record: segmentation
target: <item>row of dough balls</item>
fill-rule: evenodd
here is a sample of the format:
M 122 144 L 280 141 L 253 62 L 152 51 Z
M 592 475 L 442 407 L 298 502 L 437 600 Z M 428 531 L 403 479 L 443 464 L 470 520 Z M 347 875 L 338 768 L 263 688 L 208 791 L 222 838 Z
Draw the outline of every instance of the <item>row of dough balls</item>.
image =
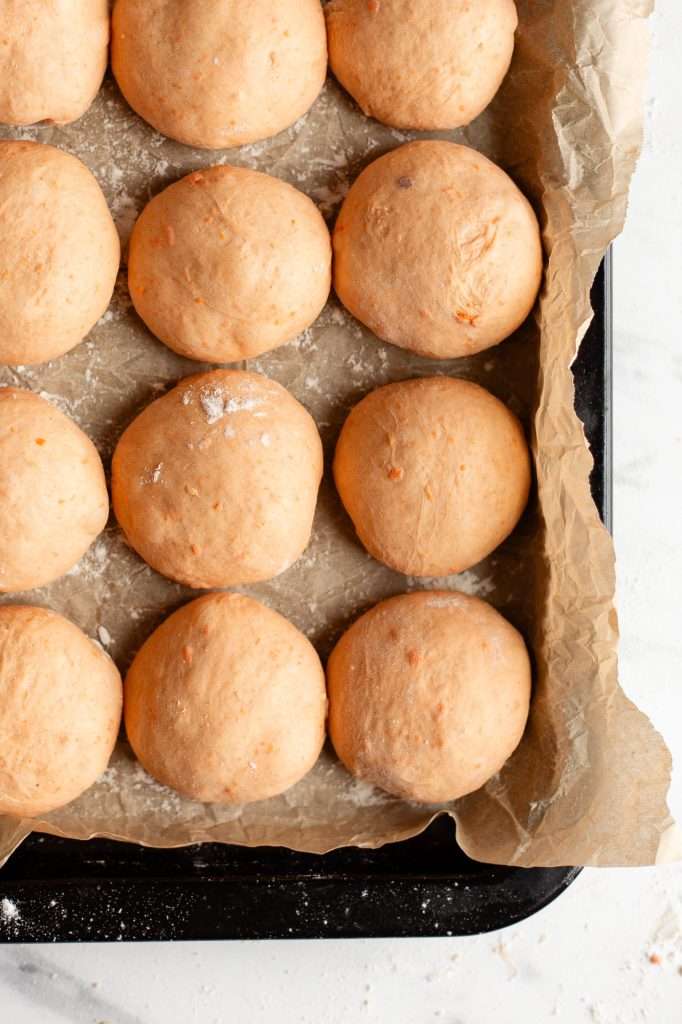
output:
M 533 308 L 541 281 L 542 251 L 538 222 L 529 203 L 503 170 L 473 149 L 445 141 L 428 140 L 406 144 L 374 161 L 358 176 L 343 204 L 333 232 L 334 286 L 343 305 L 381 339 L 434 359 L 470 355 L 500 342 L 518 328 Z M 230 166 L 217 166 L 192 173 L 164 190 L 145 207 L 133 230 L 128 257 L 128 286 L 137 313 L 156 336 L 181 355 L 204 362 L 227 363 L 254 357 L 288 342 L 314 321 L 328 300 L 332 276 L 332 245 L 327 227 L 315 204 L 299 190 L 267 174 Z M 17 365 L 39 363 L 58 357 L 78 344 L 104 312 L 112 296 L 120 261 L 119 239 L 103 195 L 91 172 L 76 158 L 48 145 L 5 140 L 0 146 L 0 362 Z
M 228 0 L 116 0 L 111 30 L 112 69 L 123 94 L 134 110 L 158 131 L 185 144 L 212 149 L 236 146 L 270 137 L 290 126 L 311 107 L 326 80 L 328 47 L 331 68 L 365 113 L 397 128 L 452 129 L 469 123 L 487 106 L 499 88 L 511 62 L 517 18 L 514 0 L 346 0 L 334 0 L 326 6 L 327 26 L 319 0 L 255 0 L 236 5 Z M 0 122 L 19 125 L 46 121 L 61 124 L 74 121 L 87 110 L 98 91 L 106 69 L 109 38 L 109 0 L 64 0 L 57 4 L 5 4 L 0 12 Z
M 156 571 L 189 587 L 210 589 L 264 581 L 285 572 L 299 557 L 309 542 L 323 467 L 322 445 L 314 420 L 284 387 L 264 376 L 244 371 L 218 370 L 189 377 L 145 408 L 121 435 L 111 463 L 114 512 L 131 546 Z M 442 576 L 463 571 L 488 555 L 512 532 L 526 506 L 531 478 L 529 453 L 521 425 L 504 404 L 479 385 L 460 379 L 438 376 L 385 385 L 368 394 L 349 414 L 337 443 L 333 469 L 338 491 L 365 548 L 376 558 L 402 573 L 418 576 Z M 61 576 L 75 564 L 107 523 L 109 503 L 103 468 L 94 445 L 73 421 L 44 399 L 26 390 L 4 387 L 0 389 L 0 592 L 17 592 L 43 585 Z
M 330 737 L 341 762 L 355 776 L 400 797 L 421 802 L 446 802 L 476 790 L 498 771 L 520 742 L 528 715 L 530 688 L 529 658 L 521 635 L 487 603 L 449 591 L 407 594 L 381 602 L 358 619 L 339 639 L 327 666 L 328 705 L 324 671 L 313 645 L 286 619 L 253 599 L 232 593 L 209 594 L 177 610 L 147 639 L 131 664 L 122 693 L 121 677 L 109 656 L 72 623 L 48 609 L 26 606 L 0 606 L 0 735 L 4 736 L 0 770 L 0 812 L 24 818 L 50 812 L 82 794 L 106 768 L 118 735 L 123 704 L 127 737 L 142 766 L 161 783 L 199 801 L 239 805 L 275 796 L 299 781 L 314 765 L 324 744 L 327 709 Z

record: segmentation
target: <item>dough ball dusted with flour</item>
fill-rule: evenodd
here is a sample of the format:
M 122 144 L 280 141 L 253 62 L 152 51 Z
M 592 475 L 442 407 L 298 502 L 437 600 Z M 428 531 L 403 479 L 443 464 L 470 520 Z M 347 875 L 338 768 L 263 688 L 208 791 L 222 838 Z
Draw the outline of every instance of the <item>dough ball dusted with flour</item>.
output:
M 474 354 L 500 342 L 520 326 L 533 308 L 541 281 L 542 252 L 538 222 L 528 201 L 502 170 L 475 150 L 443 140 L 409 142 L 368 165 L 353 185 L 341 209 L 333 235 L 335 289 L 343 304 L 381 339 L 431 358 L 451 358 Z
M 209 362 L 230 362 L 253 357 L 287 342 L 315 320 L 328 298 L 331 282 L 331 244 L 327 226 L 313 202 L 297 189 L 269 175 L 237 167 L 217 166 L 191 174 L 163 191 L 146 206 L 133 231 L 128 260 L 130 293 L 139 314 L 153 333 L 181 355 Z
M 366 114 L 387 124 L 404 129 L 452 129 L 468 124 L 486 107 L 496 93 L 511 63 L 517 19 L 515 0 L 334 0 L 326 7 L 330 61 L 333 72 Z
M 124 432 L 113 455 L 112 486 L 115 513 L 131 545 L 154 569 L 171 578 L 196 588 L 220 587 L 269 579 L 283 572 L 300 556 L 309 541 L 322 469 L 322 446 L 314 420 L 284 387 L 262 375 L 238 371 L 218 370 L 186 378 L 168 394 L 149 405 Z
M 96 448 L 78 426 L 50 403 L 27 391 L 11 388 L 0 388 L 0 592 L 16 592 L 41 586 L 61 576 L 74 566 L 107 523 L 109 503 L 103 468 Z
M 67 0 L 33 3 L 22 0 L 5 0 L 0 6 L 0 122 L 13 125 L 27 125 L 43 121 L 61 124 L 75 121 L 87 110 L 98 92 L 107 66 L 109 34 L 109 13 L 108 0 Z
M 134 110 L 160 132 L 183 143 L 210 149 L 226 148 L 265 139 L 289 127 L 311 107 L 326 78 L 327 54 L 324 18 L 319 0 L 251 0 L 241 3 L 224 0 L 116 0 L 112 26 L 112 68 L 122 92 Z
M 342 428 L 334 458 L 334 476 L 339 493 L 363 544 L 374 557 L 397 570 L 414 576 L 440 576 L 461 572 L 487 556 L 511 533 L 526 506 L 531 481 L 529 452 L 521 424 L 502 402 L 480 386 L 464 380 L 438 376 L 389 384 L 369 393 L 351 412 Z
M 125 724 L 131 746 L 144 767 L 159 781 L 192 798 L 207 802 L 242 804 L 277 795 L 301 779 L 316 762 L 324 741 L 326 706 L 324 674 L 318 656 L 309 641 L 285 618 L 250 598 L 235 594 L 212 594 L 191 602 L 169 617 L 149 638 L 134 659 L 125 683 Z
M 486 602 L 448 590 L 406 594 L 381 602 L 357 620 L 341 637 L 328 663 L 329 732 L 337 754 L 352 774 L 404 799 L 428 803 L 450 801 L 478 789 L 497 773 L 520 742 L 528 715 L 531 679 L 529 658 L 521 634 Z
M 107 308 L 116 282 L 120 256 L 119 237 L 100 187 L 88 168 L 78 159 L 49 145 L 5 140 L 0 144 L 0 364 L 38 364 L 57 357 L 77 346 Z
M 117 738 L 121 717 L 122 691 L 120 675 L 111 659 L 70 621 L 45 608 L 0 605 L 0 803 L 0 813 L 26 817 L 47 813 L 74 800 L 104 772 Z

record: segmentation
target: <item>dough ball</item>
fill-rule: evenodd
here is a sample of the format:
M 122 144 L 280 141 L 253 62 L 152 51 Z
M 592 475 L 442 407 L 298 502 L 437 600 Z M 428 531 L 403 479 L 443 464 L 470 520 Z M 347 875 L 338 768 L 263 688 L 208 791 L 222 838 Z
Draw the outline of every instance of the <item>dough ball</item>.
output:
M 490 554 L 513 531 L 527 503 L 531 478 L 529 453 L 521 424 L 502 402 L 474 383 L 446 377 L 435 377 L 390 384 L 371 392 L 352 410 L 341 431 L 334 460 L 334 474 L 338 491 L 364 546 L 378 560 L 403 573 L 416 576 L 442 576 L 463 571 Z
M 96 448 L 75 423 L 48 402 L 27 391 L 2 387 L 0 391 L 0 592 L 16 592 L 42 586 L 60 577 L 76 564 L 107 523 L 109 505 L 103 467 Z
M 351 773 L 399 797 L 420 802 L 447 802 L 477 790 L 498 772 L 520 742 L 528 715 L 531 682 L 530 663 L 523 639 L 516 629 L 484 601 L 447 590 L 401 595 L 382 602 L 360 617 L 343 635 L 331 655 L 328 666 L 329 718 L 330 736 L 338 756 Z
M 509 68 L 514 46 L 514 34 L 518 20 L 514 0 L 471 0 L 465 3 L 449 0 L 334 0 L 326 7 L 330 64 L 335 75 L 367 115 L 402 129 L 453 129 L 470 123 L 492 100 Z
M 196 800 L 225 804 L 243 804 L 277 795 L 296 783 L 312 768 L 320 753 L 325 737 L 326 698 L 324 673 L 314 647 L 288 620 L 252 599 L 238 594 L 212 594 L 191 602 L 165 620 L 141 648 L 130 669 L 125 684 L 125 724 L 130 743 L 145 769 L 162 783 Z
M 90 171 L 79 159 L 51 146 L 37 143 L 2 140 L 0 148 L 0 364 L 38 364 L 57 357 L 77 346 L 106 310 L 115 285 L 120 259 L 120 246 L 117 231 L 100 188 Z
M 323 464 L 322 447 L 314 420 L 286 389 L 262 375 L 238 371 L 218 370 L 186 378 L 168 394 L 149 405 L 124 432 L 114 454 L 112 468 L 113 502 L 117 518 L 131 545 L 151 566 L 164 575 L 195 588 L 221 587 L 264 580 L 284 572 L 301 554 L 309 541 Z
M 0 605 L 0 809 L 0 813 L 24 818 L 46 813 L 72 801 L 93 784 L 106 767 L 117 738 L 121 716 L 122 694 L 121 678 L 112 660 L 72 622 L 45 608 Z
M 100 87 L 108 62 L 109 24 L 108 0 L 52 0 L 36 3 L 25 0 L 5 0 L 0 6 L 0 122 L 13 125 L 24 125 L 42 122 L 64 124 L 77 120 L 90 106 Z
M 542 252 L 538 222 L 528 202 L 502 169 L 471 148 L 444 141 L 430 140 L 407 143 L 370 164 L 354 183 L 340 211 L 333 237 L 335 259 L 334 286 L 345 307 L 382 339 L 430 358 L 450 358 L 471 355 L 498 343 L 522 325 L 534 305 L 542 276 Z
M 325 221 L 311 200 L 293 187 L 268 175 L 238 167 L 218 166 L 189 175 L 161 193 L 146 206 L 133 231 L 129 254 L 129 289 L 137 311 L 152 332 L 180 355 L 208 362 L 230 362 L 254 357 L 289 341 L 316 319 L 328 299 L 331 282 L 331 243 Z
M 135 111 L 161 133 L 188 145 L 212 149 L 231 147 L 268 138 L 290 126 L 311 107 L 325 81 L 327 65 L 326 32 L 320 0 L 250 0 L 240 3 L 224 0 L 117 0 L 113 13 L 112 34 L 112 69 L 124 96 Z

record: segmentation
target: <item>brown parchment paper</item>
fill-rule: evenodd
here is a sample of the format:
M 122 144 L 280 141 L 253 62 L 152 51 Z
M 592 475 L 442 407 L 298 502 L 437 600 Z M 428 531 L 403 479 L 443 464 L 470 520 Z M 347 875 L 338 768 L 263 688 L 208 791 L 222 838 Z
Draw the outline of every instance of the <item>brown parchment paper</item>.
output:
M 243 808 L 220 808 L 193 803 L 156 784 L 140 768 L 122 739 L 104 777 L 74 804 L 33 822 L 0 817 L 0 863 L 32 829 L 82 839 L 98 834 L 163 847 L 210 840 L 250 845 L 275 844 L 318 853 L 345 844 L 371 847 L 416 834 L 442 809 L 455 816 L 459 844 L 475 859 L 521 865 L 641 864 L 654 862 L 663 835 L 673 826 L 665 802 L 671 760 L 659 736 L 617 686 L 613 549 L 588 493 L 591 461 L 575 412 L 570 364 L 590 318 L 589 288 L 602 254 L 623 224 L 629 181 L 639 151 L 648 0 L 519 0 L 520 25 L 512 70 L 492 106 L 468 129 L 448 136 L 479 148 L 507 169 L 534 203 L 542 222 L 547 256 L 546 282 L 536 318 L 509 341 L 472 359 L 435 364 L 378 342 L 332 299 L 316 324 L 288 346 L 248 363 L 289 387 L 316 417 L 328 455 L 350 406 L 375 385 L 412 376 L 445 373 L 472 378 L 492 390 L 523 418 L 533 443 L 538 489 L 515 535 L 477 569 L 443 581 L 406 578 L 374 562 L 359 545 L 327 475 L 322 488 L 311 545 L 299 562 L 276 581 L 243 589 L 284 613 L 310 636 L 324 658 L 342 629 L 372 602 L 404 590 L 448 586 L 488 598 L 523 631 L 534 653 L 536 673 L 532 714 L 524 741 L 504 770 L 481 791 L 446 808 L 409 805 L 351 779 L 327 750 L 310 776 L 281 797 Z M 331 221 L 358 170 L 382 153 L 417 135 L 382 127 L 366 118 L 331 78 L 311 112 L 290 130 L 267 142 L 219 154 L 187 149 L 156 134 L 127 108 L 112 81 L 107 81 L 91 111 L 72 127 L 2 130 L 3 136 L 47 141 L 77 154 L 92 168 L 107 195 L 125 244 L 136 215 L 153 193 L 193 169 L 224 161 L 256 168 L 286 179 L 314 198 Z M 0 369 L 0 382 L 27 387 L 49 398 L 75 418 L 97 443 L 107 464 L 117 437 L 137 412 L 176 380 L 201 367 L 171 353 L 147 332 L 131 308 L 122 272 L 111 307 L 83 345 L 62 359 L 39 368 Z M 73 572 L 45 589 L 3 599 L 49 605 L 67 615 L 101 642 L 124 671 L 140 643 L 172 609 L 197 594 L 158 576 L 130 551 L 113 521 Z

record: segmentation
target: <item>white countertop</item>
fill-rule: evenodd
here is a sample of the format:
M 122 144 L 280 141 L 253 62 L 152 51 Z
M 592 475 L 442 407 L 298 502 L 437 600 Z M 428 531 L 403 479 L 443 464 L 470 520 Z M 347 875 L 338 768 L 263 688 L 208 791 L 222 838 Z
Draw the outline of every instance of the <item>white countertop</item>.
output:
M 478 938 L 357 941 L 0 947 L 0 1024 L 228 1024 L 315 1022 L 321 1024 L 394 1021 L 398 1024 L 517 1024 L 518 1020 L 608 1024 L 679 1024 L 682 1020 L 682 864 L 656 869 L 586 871 L 556 903 L 518 927 Z M 654 17 L 655 48 L 647 110 L 647 141 L 633 189 L 628 225 L 615 253 L 615 516 L 621 628 L 621 678 L 626 690 L 664 734 L 678 762 L 671 795 L 672 810 L 682 822 L 682 626 L 679 609 L 682 551 L 678 533 L 682 500 L 682 286 L 680 279 L 682 219 L 682 133 L 679 129 L 682 71 L 678 54 L 682 28 L 682 6 L 671 2 Z

